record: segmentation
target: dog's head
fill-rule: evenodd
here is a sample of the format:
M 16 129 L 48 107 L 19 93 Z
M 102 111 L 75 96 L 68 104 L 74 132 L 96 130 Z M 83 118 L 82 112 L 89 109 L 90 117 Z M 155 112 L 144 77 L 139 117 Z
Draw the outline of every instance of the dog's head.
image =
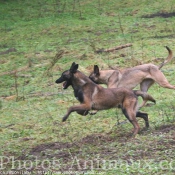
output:
M 63 89 L 67 89 L 71 84 L 72 86 L 72 79 L 74 72 L 75 74 L 78 68 L 78 64 L 77 64 L 74 62 L 73 62 L 69 70 L 64 71 L 59 79 L 58 79 L 54 82 L 58 84 L 64 82 L 63 85 Z
M 98 83 L 99 81 L 100 74 L 99 67 L 96 65 L 94 65 L 94 69 L 92 73 L 91 73 L 89 77 L 93 82 Z

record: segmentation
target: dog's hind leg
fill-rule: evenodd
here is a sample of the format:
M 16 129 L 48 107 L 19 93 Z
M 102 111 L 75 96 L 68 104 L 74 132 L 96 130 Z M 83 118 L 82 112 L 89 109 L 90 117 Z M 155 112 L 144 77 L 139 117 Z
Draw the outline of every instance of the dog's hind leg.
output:
M 149 124 L 148 115 L 149 114 L 145 113 L 139 111 L 136 113 L 136 117 L 140 117 L 140 118 L 144 119 L 146 128 L 149 128 Z
M 131 109 L 127 109 L 123 108 L 122 111 L 123 113 L 130 122 L 134 127 L 133 137 L 134 135 L 135 137 L 136 133 L 137 135 L 140 129 L 139 125 L 136 119 L 136 113 Z
M 161 86 L 165 88 L 174 89 L 175 89 L 175 86 L 170 84 L 163 73 L 159 70 L 154 68 L 152 68 L 151 70 L 150 68 L 151 75 L 153 80 L 159 84 Z
M 170 84 L 165 78 L 163 81 L 157 81 L 157 83 L 161 86 L 165 88 L 171 89 L 175 89 L 175 86 Z
M 81 104 L 79 105 L 73 106 L 68 109 L 67 113 L 63 118 L 62 120 L 63 122 L 66 121 L 70 114 L 75 111 L 81 113 L 83 112 L 81 111 L 89 111 L 90 110 L 90 106 L 86 104 Z

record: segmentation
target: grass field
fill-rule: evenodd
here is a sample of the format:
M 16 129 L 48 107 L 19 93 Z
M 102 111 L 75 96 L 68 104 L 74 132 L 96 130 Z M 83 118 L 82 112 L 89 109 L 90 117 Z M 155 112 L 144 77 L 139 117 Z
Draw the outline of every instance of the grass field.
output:
M 164 1 L 158 0 L 154 1 L 116 0 L 76 0 L 19 0 L 15 1 L 9 0 L 1 0 L 0 5 L 0 149 L 0 174 L 16 173 L 47 174 L 101 174 L 109 175 L 138 174 L 163 174 L 170 175 L 175 173 L 175 91 L 163 88 L 155 84 L 150 88 L 149 92 L 156 100 L 156 105 L 148 105 L 141 110 L 149 114 L 150 124 L 150 130 L 142 131 L 134 138 L 129 137 L 132 127 L 128 122 L 122 124 L 125 118 L 119 109 L 98 112 L 95 116 L 81 116 L 73 112 L 67 122 L 63 123 L 61 121 L 69 106 L 78 103 L 71 88 L 63 90 L 61 85 L 55 84 L 55 80 L 59 77 L 63 71 L 68 69 L 74 61 L 79 64 L 79 69 L 88 76 L 93 69 L 93 65 L 98 64 L 101 69 L 130 67 L 146 63 L 151 63 L 158 65 L 166 58 L 168 53 L 164 46 L 169 46 L 175 52 L 175 0 Z M 175 59 L 161 69 L 171 84 L 175 85 Z M 132 46 L 114 52 L 106 53 L 97 53 L 98 50 L 116 47 L 131 42 Z M 144 122 L 139 120 L 140 127 L 144 128 Z

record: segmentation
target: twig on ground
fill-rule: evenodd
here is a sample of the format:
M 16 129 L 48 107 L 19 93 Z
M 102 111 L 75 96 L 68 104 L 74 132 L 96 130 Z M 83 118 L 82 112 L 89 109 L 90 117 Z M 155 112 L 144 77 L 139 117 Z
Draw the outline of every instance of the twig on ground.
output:
M 127 44 L 114 47 L 113 48 L 105 49 L 101 48 L 103 49 L 96 50 L 96 53 L 109 52 L 113 52 L 113 51 L 122 49 L 127 47 L 131 47 L 133 45 L 131 43 L 127 43 Z

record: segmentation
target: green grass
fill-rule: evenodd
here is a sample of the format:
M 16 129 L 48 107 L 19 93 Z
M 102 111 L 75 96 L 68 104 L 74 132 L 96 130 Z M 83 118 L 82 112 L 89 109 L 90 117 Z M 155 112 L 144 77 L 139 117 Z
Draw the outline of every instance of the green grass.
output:
M 167 57 L 167 52 L 164 46 L 168 46 L 175 52 L 175 27 L 174 16 L 166 18 L 159 14 L 173 14 L 175 6 L 174 0 L 167 1 L 146 1 L 124 0 L 120 1 L 90 0 L 75 1 L 71 0 L 64 1 L 50 0 L 41 1 L 31 0 L 5 1 L 1 1 L 0 12 L 0 121 L 0 170 L 19 170 L 17 162 L 13 165 L 12 161 L 7 162 L 7 158 L 13 156 L 22 163 L 28 161 L 26 166 L 30 167 L 30 163 L 33 162 L 33 174 L 38 174 L 40 170 L 44 170 L 46 174 L 69 170 L 75 157 L 81 162 L 81 167 L 89 160 L 87 168 L 82 169 L 88 174 L 92 174 L 90 163 L 98 159 L 100 164 L 97 168 L 97 162 L 93 162 L 96 167 L 93 173 L 114 174 L 174 174 L 175 168 L 174 155 L 175 116 L 174 112 L 175 108 L 174 91 L 162 88 L 155 84 L 148 92 L 156 99 L 157 104 L 141 109 L 149 114 L 151 128 L 147 131 L 142 131 L 134 140 L 129 137 L 132 127 L 129 123 L 116 125 L 118 119 L 121 123 L 125 119 L 120 110 L 99 111 L 95 116 L 80 116 L 73 112 L 68 121 L 62 124 L 61 120 L 69 106 L 77 103 L 71 88 L 62 91 L 62 85 L 56 85 L 55 81 L 64 70 L 68 69 L 73 61 L 80 65 L 79 69 L 87 75 L 91 72 L 94 64 L 98 64 L 102 70 L 110 66 L 124 68 L 146 63 L 152 63 L 158 65 Z M 174 59 L 161 69 L 171 84 L 175 84 Z M 133 43 L 131 47 L 107 54 L 96 54 L 94 50 L 111 48 L 128 43 Z M 64 50 L 64 54 L 48 72 L 49 67 L 53 61 L 55 56 L 60 50 Z M 60 167 L 49 166 L 55 160 L 59 161 Z M 75 163 L 72 171 L 80 171 Z M 139 120 L 140 127 L 144 127 L 143 121 Z M 38 165 L 35 161 L 36 156 L 39 160 Z M 155 13 L 158 17 L 150 18 Z M 21 169 L 25 170 L 24 165 Z

